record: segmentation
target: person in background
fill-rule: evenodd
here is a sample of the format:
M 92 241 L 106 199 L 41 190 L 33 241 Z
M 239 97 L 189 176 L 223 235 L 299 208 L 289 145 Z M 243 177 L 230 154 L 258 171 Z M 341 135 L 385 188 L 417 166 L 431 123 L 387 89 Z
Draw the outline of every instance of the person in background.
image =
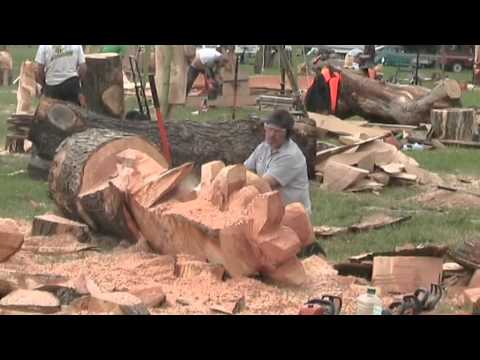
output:
M 214 49 L 212 48 L 201 48 L 196 51 L 196 54 L 191 63 L 188 69 L 187 80 L 187 87 L 186 89 L 187 97 L 190 92 L 196 79 L 200 73 L 205 74 L 207 81 L 207 87 L 216 92 L 220 89 L 222 81 L 220 72 L 221 68 L 226 66 L 228 62 L 228 58 L 221 52 L 221 48 Z
M 35 59 L 37 69 L 36 74 L 38 83 L 42 86 L 43 95 L 56 99 L 71 102 L 75 104 L 85 106 L 85 100 L 81 92 L 81 81 L 84 81 L 87 69 L 86 66 L 84 53 L 81 45 L 39 45 Z

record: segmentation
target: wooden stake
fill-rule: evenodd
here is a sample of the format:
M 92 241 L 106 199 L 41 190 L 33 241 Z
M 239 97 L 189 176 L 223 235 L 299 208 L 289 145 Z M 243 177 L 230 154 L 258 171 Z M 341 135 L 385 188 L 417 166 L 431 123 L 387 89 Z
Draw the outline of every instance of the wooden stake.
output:
M 169 103 L 169 99 L 170 77 L 171 64 L 172 54 L 172 45 L 164 45 L 164 50 L 163 79 L 162 89 L 160 103 L 161 107 L 161 111 L 163 112 L 165 120 L 168 119 L 169 111 L 170 110 Z

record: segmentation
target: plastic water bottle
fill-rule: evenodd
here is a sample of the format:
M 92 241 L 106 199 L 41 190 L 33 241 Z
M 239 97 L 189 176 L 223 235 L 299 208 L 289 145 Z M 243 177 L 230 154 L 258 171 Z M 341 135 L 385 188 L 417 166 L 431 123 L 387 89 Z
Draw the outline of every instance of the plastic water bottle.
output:
M 357 298 L 357 315 L 382 315 L 383 302 L 376 294 L 376 288 L 367 288 L 367 293 L 362 295 Z

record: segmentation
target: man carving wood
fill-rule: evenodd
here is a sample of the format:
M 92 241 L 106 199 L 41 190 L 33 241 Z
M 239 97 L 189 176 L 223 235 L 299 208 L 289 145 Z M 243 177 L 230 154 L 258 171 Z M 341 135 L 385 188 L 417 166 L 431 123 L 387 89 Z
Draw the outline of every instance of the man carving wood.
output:
M 265 140 L 255 150 L 245 162 L 244 165 L 250 170 L 255 172 L 264 178 L 274 190 L 279 190 L 285 205 L 298 202 L 304 205 L 306 211 L 311 215 L 311 204 L 309 192 L 309 187 L 307 165 L 306 160 L 304 155 L 296 143 L 290 138 L 294 124 L 294 120 L 288 111 L 282 110 L 277 110 L 271 114 L 265 123 Z
M 86 71 L 85 56 L 81 45 L 40 45 L 37 52 L 35 60 L 37 64 L 37 82 L 43 86 L 43 94 L 49 97 L 74 103 L 80 105 L 84 105 L 83 95 L 81 95 L 80 80 L 85 80 Z

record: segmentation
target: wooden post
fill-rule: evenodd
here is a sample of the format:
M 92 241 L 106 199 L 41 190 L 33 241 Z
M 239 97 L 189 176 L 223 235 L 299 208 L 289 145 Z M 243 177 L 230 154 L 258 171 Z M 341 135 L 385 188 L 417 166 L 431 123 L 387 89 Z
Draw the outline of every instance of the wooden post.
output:
M 168 119 L 169 112 L 170 108 L 169 103 L 170 76 L 171 69 L 172 51 L 172 45 L 163 45 L 164 49 L 164 55 L 163 72 L 163 81 L 161 95 L 160 103 L 161 109 L 165 119 Z
M 280 61 L 281 77 L 281 92 L 280 90 L 281 95 L 285 95 L 285 83 L 286 75 L 285 66 L 282 60 L 282 58 L 283 57 L 279 56 Z M 285 49 L 285 45 L 282 45 L 282 48 Z
M 475 85 L 479 85 L 480 83 L 480 45 L 475 45 L 475 49 L 474 66 L 474 83 Z
M 150 64 L 150 58 L 151 46 L 149 45 L 145 45 L 144 47 L 145 51 L 144 49 L 143 69 L 143 74 L 145 81 L 145 83 L 148 83 L 148 76 Z

